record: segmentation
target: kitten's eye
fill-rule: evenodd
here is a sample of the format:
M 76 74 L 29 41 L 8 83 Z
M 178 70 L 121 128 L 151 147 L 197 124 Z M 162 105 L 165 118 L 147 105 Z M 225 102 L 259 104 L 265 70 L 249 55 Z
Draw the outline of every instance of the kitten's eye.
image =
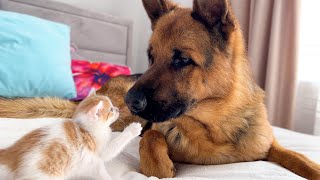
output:
M 178 50 L 174 50 L 174 55 L 172 61 L 172 66 L 176 69 L 180 69 L 190 65 L 195 65 L 195 62 L 190 58 L 182 57 L 182 55 L 181 51 Z
M 116 107 L 112 107 L 110 110 L 110 112 L 114 113 L 115 112 L 119 112 L 119 109 Z

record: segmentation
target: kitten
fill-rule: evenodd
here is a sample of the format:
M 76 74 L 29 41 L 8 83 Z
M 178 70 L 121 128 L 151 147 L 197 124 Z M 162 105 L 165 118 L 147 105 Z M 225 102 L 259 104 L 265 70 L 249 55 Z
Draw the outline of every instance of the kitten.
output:
M 132 123 L 117 137 L 111 140 L 111 130 L 110 125 L 117 120 L 119 113 L 118 108 L 114 107 L 108 97 L 96 95 L 93 91 L 89 96 L 78 105 L 73 118 L 56 124 L 34 130 L 23 137 L 10 147 L 6 149 L 0 150 L 0 164 L 6 165 L 10 171 L 14 179 L 65 179 L 80 175 L 87 175 L 93 171 L 98 179 L 111 179 L 104 165 L 104 161 L 108 161 L 117 156 L 131 140 L 138 136 L 141 132 L 142 128 L 139 123 Z

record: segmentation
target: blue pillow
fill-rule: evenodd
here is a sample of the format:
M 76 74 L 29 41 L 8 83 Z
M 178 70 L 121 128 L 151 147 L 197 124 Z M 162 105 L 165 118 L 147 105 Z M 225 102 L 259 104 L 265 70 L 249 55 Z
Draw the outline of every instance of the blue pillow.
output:
M 38 97 L 53 96 L 65 98 L 72 98 L 76 97 L 76 91 L 71 70 L 70 43 L 70 29 L 68 26 L 27 15 L 3 11 L 0 11 L 0 96 L 9 97 Z

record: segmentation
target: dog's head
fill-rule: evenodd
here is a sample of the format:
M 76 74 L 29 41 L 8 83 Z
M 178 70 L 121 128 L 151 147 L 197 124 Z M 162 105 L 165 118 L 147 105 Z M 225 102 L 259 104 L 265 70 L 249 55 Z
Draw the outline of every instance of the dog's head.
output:
M 136 83 L 129 91 L 125 99 L 127 104 L 132 112 L 149 121 L 156 122 L 161 122 L 178 117 L 190 108 L 205 99 L 219 99 L 227 96 L 233 83 L 234 75 L 234 70 L 232 64 L 233 53 L 237 48 L 232 45 L 235 40 L 234 32 L 238 31 L 237 22 L 233 15 L 228 0 L 194 0 L 193 9 L 182 8 L 168 0 L 142 0 L 148 15 L 151 20 L 153 33 L 150 40 L 148 52 L 150 68 L 140 77 Z

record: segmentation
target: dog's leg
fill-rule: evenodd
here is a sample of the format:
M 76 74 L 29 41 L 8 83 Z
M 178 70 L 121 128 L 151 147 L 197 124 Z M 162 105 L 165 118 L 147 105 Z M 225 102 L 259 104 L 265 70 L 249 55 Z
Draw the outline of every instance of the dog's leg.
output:
M 142 138 L 140 142 L 140 169 L 143 174 L 149 177 L 150 176 L 155 176 L 159 178 L 171 178 L 175 176 L 175 169 L 172 161 L 169 157 L 168 152 L 168 147 L 164 137 L 160 132 L 153 130 L 150 130 L 146 131 Z

